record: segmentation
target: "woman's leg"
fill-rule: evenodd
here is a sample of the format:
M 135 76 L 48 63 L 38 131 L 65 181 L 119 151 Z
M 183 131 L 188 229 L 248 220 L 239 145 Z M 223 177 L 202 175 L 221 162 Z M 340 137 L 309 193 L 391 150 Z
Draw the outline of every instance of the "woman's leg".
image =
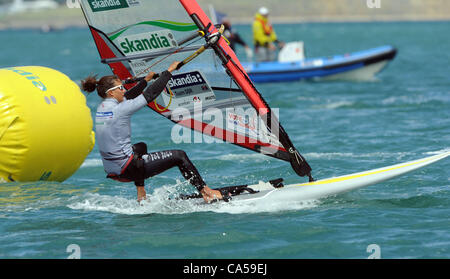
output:
M 178 167 L 184 178 L 190 182 L 202 195 L 205 201 L 209 203 L 209 202 L 223 198 L 222 194 L 218 190 L 214 190 L 208 187 L 193 164 L 189 159 L 184 151 L 180 150 L 169 150 L 156 152 L 143 155 L 141 160 L 137 160 L 127 168 L 123 176 L 134 181 L 138 192 L 138 201 L 145 198 L 146 195 L 144 185 L 144 179 L 154 176 L 174 167 Z M 142 165 L 138 167 L 139 164 L 143 164 Z
M 200 191 L 206 186 L 206 184 L 200 175 L 197 169 L 189 159 L 187 155 L 184 151 L 180 150 L 168 150 L 164 151 L 160 151 L 147 154 L 143 156 L 144 162 L 145 176 L 146 178 L 154 176 L 174 167 L 178 167 L 184 178 Z

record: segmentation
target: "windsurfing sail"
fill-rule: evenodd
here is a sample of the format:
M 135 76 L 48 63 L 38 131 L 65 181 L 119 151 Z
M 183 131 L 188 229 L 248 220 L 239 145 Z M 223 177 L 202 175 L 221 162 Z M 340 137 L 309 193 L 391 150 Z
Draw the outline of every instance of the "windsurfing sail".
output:
M 208 5 L 209 9 L 209 12 L 211 21 L 215 24 L 219 24 L 219 23 L 223 22 L 224 19 L 227 18 L 227 14 L 220 12 L 215 10 L 214 6 L 211 4 Z
M 166 70 L 173 61 L 181 61 L 203 47 L 203 53 L 196 58 L 194 62 L 184 65 L 182 69 L 174 73 L 165 90 L 156 100 L 148 105 L 151 109 L 178 124 L 216 139 L 234 144 L 272 157 L 290 162 L 296 173 L 301 176 L 307 175 L 312 181 L 310 166 L 294 146 L 283 128 L 279 123 L 277 111 L 272 110 L 255 87 L 236 56 L 224 38 L 195 0 L 166 0 L 162 1 L 146 0 L 80 0 L 81 6 L 103 63 L 107 63 L 115 75 L 124 80 L 133 77 L 141 77 L 152 71 L 157 73 Z

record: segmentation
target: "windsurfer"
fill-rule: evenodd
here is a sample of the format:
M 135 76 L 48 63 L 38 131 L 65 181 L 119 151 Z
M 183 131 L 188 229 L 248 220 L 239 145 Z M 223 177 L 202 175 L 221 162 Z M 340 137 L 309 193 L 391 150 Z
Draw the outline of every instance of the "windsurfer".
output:
M 255 53 L 258 61 L 274 61 L 275 59 L 276 48 L 275 43 L 280 49 L 284 46 L 284 42 L 279 41 L 273 27 L 269 21 L 268 17 L 269 15 L 269 10 L 265 7 L 261 7 L 255 17 L 253 24 L 253 36 L 255 49 Z
M 241 37 L 238 32 L 237 32 L 232 28 L 230 20 L 227 18 L 223 18 L 221 22 L 225 27 L 224 36 L 229 40 L 231 49 L 236 52 L 236 44 L 242 45 L 244 47 L 247 57 L 247 58 L 251 59 L 253 57 L 253 53 L 251 49 Z
M 173 62 L 166 71 L 162 72 L 159 78 L 148 87 L 147 83 L 154 78 L 155 73 L 151 72 L 134 87 L 126 92 L 120 79 L 116 76 L 105 76 L 97 81 L 95 76 L 90 76 L 82 81 L 82 89 L 87 92 L 97 91 L 98 95 L 103 99 L 97 109 L 96 118 L 96 137 L 105 171 L 109 178 L 124 182 L 134 182 L 137 189 L 137 198 L 138 202 L 146 198 L 145 184 L 143 180 L 154 176 L 176 166 L 179 168 L 184 178 L 188 180 L 202 195 L 206 203 L 224 198 L 220 191 L 209 188 L 203 180 L 199 173 L 184 151 L 180 150 L 171 150 L 148 153 L 146 143 L 131 144 L 131 115 L 156 99 L 161 93 L 172 76 L 172 72 L 177 69 L 179 62 Z

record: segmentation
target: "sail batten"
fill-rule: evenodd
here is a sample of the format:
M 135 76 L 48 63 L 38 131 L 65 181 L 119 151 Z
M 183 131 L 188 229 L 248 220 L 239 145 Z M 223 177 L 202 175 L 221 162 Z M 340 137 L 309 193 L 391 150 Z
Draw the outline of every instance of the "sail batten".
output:
M 148 105 L 153 110 L 175 123 L 208 136 L 266 155 L 290 162 L 297 175 L 310 175 L 311 169 L 308 164 L 295 148 L 278 120 L 277 110 L 272 110 L 253 84 L 237 57 L 224 38 L 219 37 L 211 43 L 211 37 L 216 36 L 218 29 L 206 15 L 195 0 L 183 0 L 147 1 L 125 0 L 104 2 L 106 6 L 95 6 L 95 0 L 81 0 L 81 5 L 100 55 L 101 61 L 109 65 L 112 71 L 123 80 L 128 78 L 145 76 L 149 71 L 162 72 L 174 61 L 181 61 L 201 47 L 203 42 L 203 52 L 191 62 L 185 64 L 180 71 L 174 72 L 163 93 L 153 102 Z

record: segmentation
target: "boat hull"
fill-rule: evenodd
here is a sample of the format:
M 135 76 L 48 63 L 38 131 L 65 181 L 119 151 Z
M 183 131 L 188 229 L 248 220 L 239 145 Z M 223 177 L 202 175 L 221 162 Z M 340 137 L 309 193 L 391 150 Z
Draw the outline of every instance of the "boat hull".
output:
M 300 61 L 292 62 L 252 62 L 242 63 L 253 82 L 261 83 L 266 82 L 281 82 L 294 81 L 306 79 L 324 81 L 331 80 L 369 81 L 374 79 L 376 74 L 383 70 L 391 60 L 395 58 L 397 51 L 393 46 L 383 46 L 367 50 L 341 55 L 336 55 L 331 57 L 311 58 Z

